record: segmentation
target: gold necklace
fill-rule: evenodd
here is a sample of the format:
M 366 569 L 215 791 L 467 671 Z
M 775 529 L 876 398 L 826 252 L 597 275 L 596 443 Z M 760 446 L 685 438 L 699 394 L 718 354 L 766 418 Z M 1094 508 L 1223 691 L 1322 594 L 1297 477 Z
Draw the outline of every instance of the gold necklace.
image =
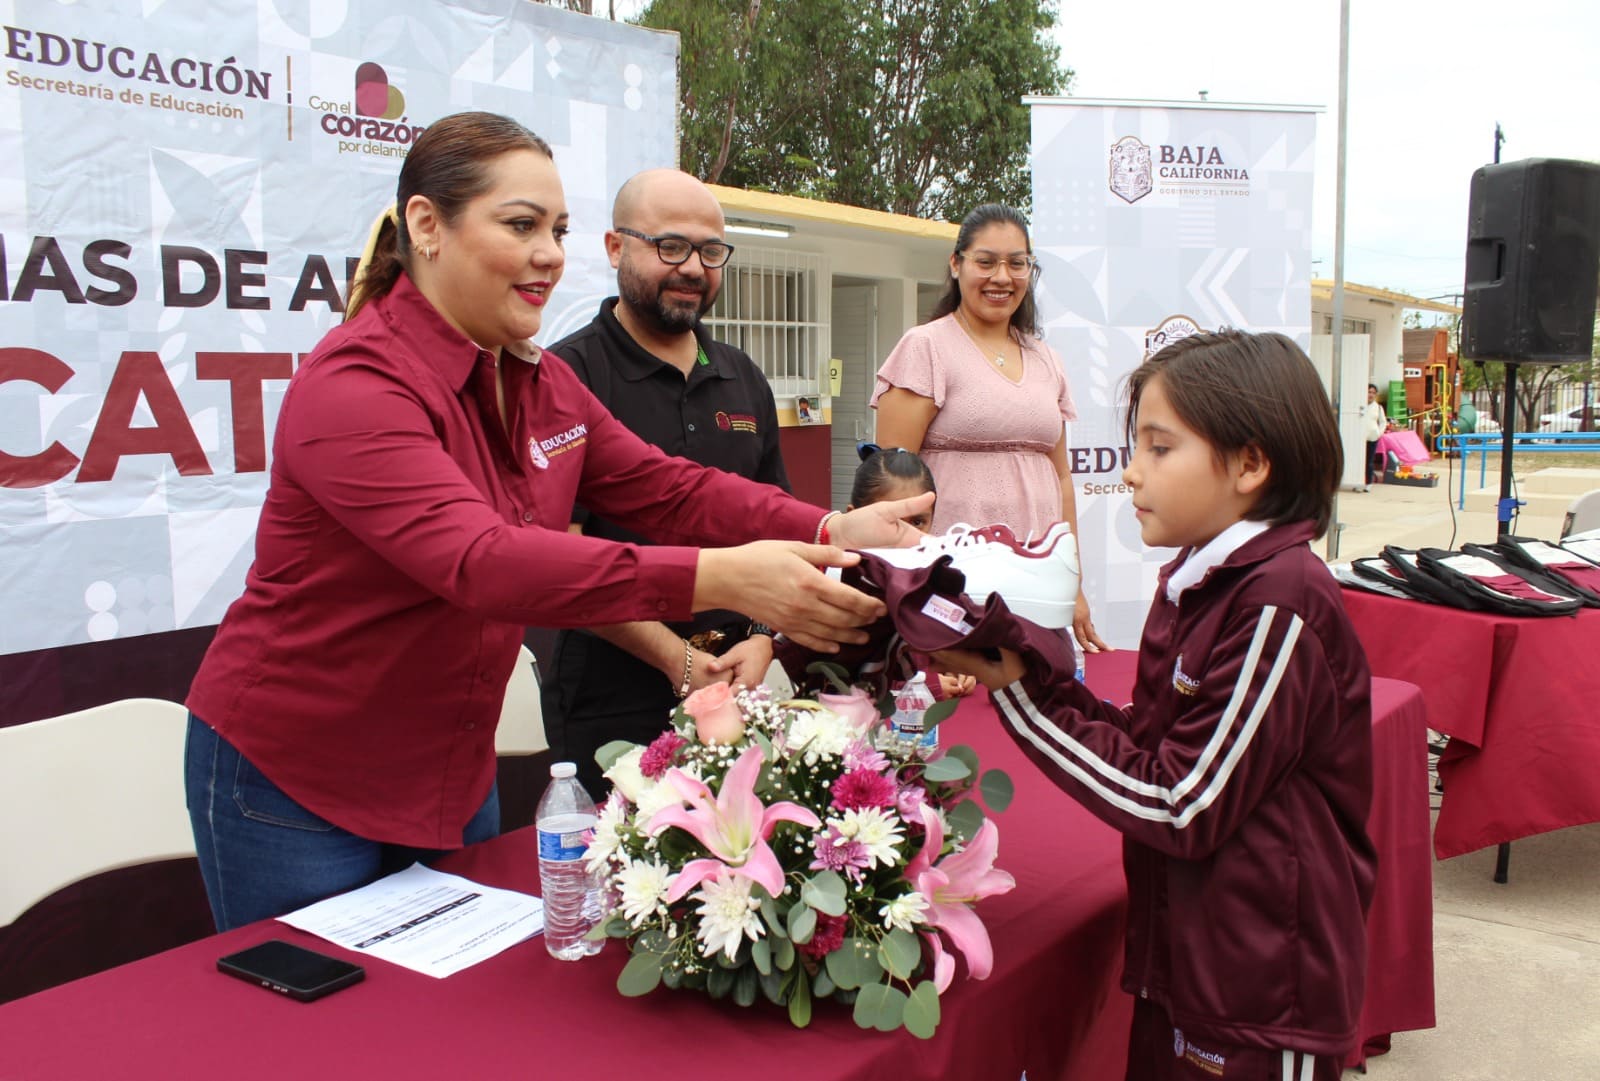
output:
M 969 338 L 980 352 L 986 352 L 986 347 L 973 330 L 959 307 L 955 313 L 957 320 Z M 1004 368 L 1007 363 L 1003 348 L 990 358 L 997 367 Z M 1009 345 L 1009 329 L 1007 335 Z

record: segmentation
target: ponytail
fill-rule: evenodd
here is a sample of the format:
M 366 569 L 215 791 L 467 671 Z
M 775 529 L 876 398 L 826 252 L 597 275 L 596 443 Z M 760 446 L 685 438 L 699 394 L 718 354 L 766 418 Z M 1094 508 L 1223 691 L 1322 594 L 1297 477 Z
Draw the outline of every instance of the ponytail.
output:
M 409 254 L 409 242 L 402 244 L 399 233 L 404 227 L 394 204 L 390 204 L 374 221 L 369 231 L 369 236 L 356 271 L 345 313 L 346 321 L 352 319 L 366 303 L 381 298 L 393 288 L 403 270 L 407 269 L 406 258 Z

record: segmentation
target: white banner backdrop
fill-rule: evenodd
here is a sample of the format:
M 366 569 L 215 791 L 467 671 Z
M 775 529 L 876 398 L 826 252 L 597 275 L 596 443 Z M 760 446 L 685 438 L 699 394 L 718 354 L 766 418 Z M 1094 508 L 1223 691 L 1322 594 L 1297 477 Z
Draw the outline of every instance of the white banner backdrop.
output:
M 1125 377 L 1152 351 L 1173 338 L 1224 326 L 1285 334 L 1310 346 L 1310 255 L 1316 107 L 1032 98 L 1033 241 L 1042 265 L 1039 301 L 1048 341 L 1063 358 L 1080 414 L 1068 432 L 1087 591 L 1101 635 L 1118 647 L 1136 648 L 1160 566 L 1175 554 L 1169 549 L 1144 549 L 1121 472 L 1127 455 L 1122 405 Z
M 539 336 L 546 342 L 587 321 L 614 283 L 600 243 L 616 187 L 636 170 L 675 162 L 676 38 L 517 0 L 163 0 L 11 0 L 0 36 L 0 654 L 212 625 L 241 590 L 266 481 L 272 428 L 292 368 L 340 318 L 349 278 L 375 214 L 391 198 L 408 147 L 432 120 L 476 108 L 515 116 L 552 143 L 573 219 L 567 270 Z

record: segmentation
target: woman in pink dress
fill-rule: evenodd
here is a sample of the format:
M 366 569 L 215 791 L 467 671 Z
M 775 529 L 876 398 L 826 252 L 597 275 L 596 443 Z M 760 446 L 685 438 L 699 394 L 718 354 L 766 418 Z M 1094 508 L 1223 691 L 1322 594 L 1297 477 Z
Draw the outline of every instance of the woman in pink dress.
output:
M 1033 286 L 1037 273 L 1024 216 L 1010 206 L 988 203 L 971 211 L 962 224 L 949 263 L 950 281 L 929 322 L 908 330 L 879 370 L 871 403 L 877 411 L 877 443 L 920 453 L 936 479 L 939 493 L 932 530 L 940 534 L 959 521 L 977 527 L 1004 523 L 1019 537 L 1040 537 L 1055 522 L 1065 521 L 1078 536 L 1074 491 L 1066 454 L 1064 422 L 1077 416 L 1064 370 L 1056 353 L 1040 339 Z M 1074 620 L 1074 635 L 1087 652 L 1108 648 L 1094 630 L 1086 597 L 1080 589 Z

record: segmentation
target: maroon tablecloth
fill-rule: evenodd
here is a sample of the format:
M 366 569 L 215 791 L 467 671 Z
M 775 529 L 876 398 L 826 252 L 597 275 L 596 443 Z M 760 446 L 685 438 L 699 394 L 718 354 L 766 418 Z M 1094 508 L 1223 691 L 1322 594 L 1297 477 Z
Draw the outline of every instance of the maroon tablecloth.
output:
M 215 971 L 216 957 L 274 936 L 339 954 L 346 952 L 275 922 L 257 924 L 0 1006 L 0 1077 L 8 1081 L 72 1081 L 114 1075 L 121 1081 L 224 1075 L 232 1081 L 339 1078 L 344 1081 L 552 1076 L 689 1078 L 729 1072 L 857 1081 L 897 1078 L 1054 1078 L 1104 1081 L 1122 1076 L 1131 1000 L 1118 989 L 1125 897 L 1118 836 L 1040 778 L 1004 734 L 979 694 L 949 724 L 947 739 L 975 745 L 985 766 L 1007 768 L 1019 789 L 1011 809 L 1001 816 L 999 865 L 1017 877 L 1017 890 L 984 902 L 979 910 L 995 942 L 995 970 L 987 981 L 959 980 L 942 998 L 942 1020 L 935 1040 L 857 1030 L 847 1010 L 820 1003 L 810 1030 L 794 1030 L 781 1011 L 762 1004 L 746 1010 L 696 994 L 660 991 L 641 999 L 624 999 L 613 985 L 626 956 L 615 943 L 593 960 L 573 964 L 553 961 L 537 938 L 443 981 L 368 959 L 366 982 L 310 1005 L 282 999 Z M 1386 1033 L 1432 1024 L 1431 917 L 1421 714 L 1408 687 L 1377 684 L 1380 787 L 1373 826 L 1385 866 L 1406 872 L 1381 878 L 1372 923 L 1365 1036 L 1386 1046 Z M 490 884 L 537 892 L 536 845 L 528 830 L 449 856 L 440 867 Z M 1090 658 L 1089 681 L 1107 697 L 1126 697 L 1133 653 Z
M 1452 737 L 1438 768 L 1445 789 L 1432 841 L 1440 859 L 1559 828 L 1600 821 L 1600 756 L 1600 611 L 1585 608 L 1574 617 L 1535 618 L 1492 615 L 1391 598 L 1355 589 L 1344 590 L 1345 605 L 1360 636 L 1375 674 L 1409 680 L 1422 689 L 1429 726 Z
M 998 865 L 1017 877 L 1017 889 L 984 902 L 979 910 L 995 943 L 995 970 L 986 981 L 959 980 L 942 998 L 942 1022 L 933 1041 L 859 1030 L 845 1008 L 819 1003 L 809 1030 L 794 1030 L 783 1011 L 763 1003 L 747 1010 L 697 994 L 660 991 L 641 999 L 622 998 L 614 984 L 627 955 L 617 943 L 581 964 L 554 961 L 537 938 L 443 981 L 368 959 L 366 982 L 309 1005 L 278 997 L 215 971 L 216 957 L 275 936 L 340 955 L 346 952 L 286 926 L 266 921 L 0 1006 L 0 1077 L 7 1081 L 78 1081 L 109 1076 L 128 1081 L 221 1076 L 233 1081 L 378 1081 L 555 1077 L 672 1079 L 727 1075 L 855 1081 L 964 1078 L 1120 1078 L 1127 1028 L 1126 1000 L 1117 987 L 1126 896 L 1116 835 L 1038 777 L 986 708 L 974 710 L 959 739 L 978 748 L 985 767 L 1004 766 L 1019 786 L 1013 806 L 1002 816 Z M 493 885 L 537 892 L 536 841 L 528 830 L 455 853 L 439 867 Z

